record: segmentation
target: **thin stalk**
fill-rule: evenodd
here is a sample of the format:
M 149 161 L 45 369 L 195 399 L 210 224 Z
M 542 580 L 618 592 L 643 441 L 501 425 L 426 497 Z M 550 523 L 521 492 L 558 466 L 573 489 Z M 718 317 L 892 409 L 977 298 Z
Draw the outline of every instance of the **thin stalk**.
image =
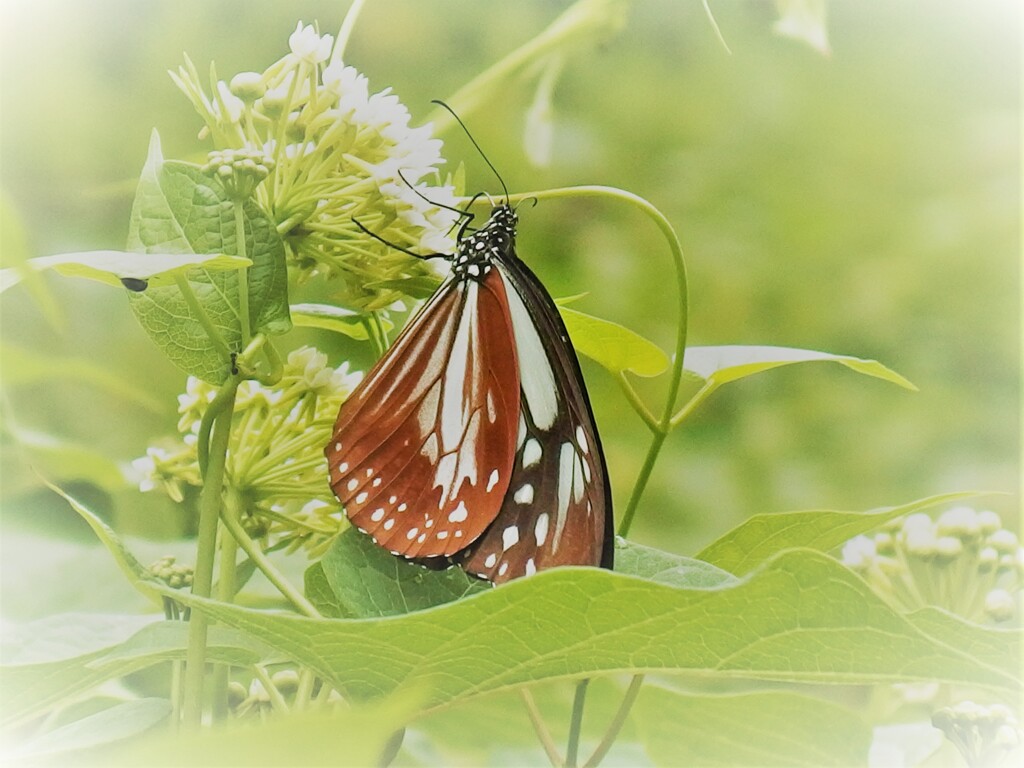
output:
M 270 676 L 260 664 L 254 664 L 252 669 L 256 677 L 259 679 L 267 693 L 273 708 L 277 711 L 283 713 L 289 712 L 290 708 L 277 687 L 273 682 Z
M 659 431 L 659 425 L 657 421 L 647 408 L 632 385 L 627 378 L 625 372 L 620 372 L 617 378 L 624 395 L 634 410 L 641 418 L 651 431 L 655 432 Z
M 235 517 L 225 514 L 222 519 L 231 535 L 238 543 L 241 548 L 274 586 L 301 612 L 307 616 L 314 618 L 322 618 L 322 615 L 304 596 L 273 564 L 259 546 L 248 535 Z
M 680 424 L 702 403 L 720 386 L 717 382 L 707 381 L 672 418 L 670 422 L 671 428 L 674 428 Z
M 193 580 L 192 594 L 204 598 L 211 596 L 218 524 L 222 500 L 227 451 L 231 430 L 231 423 L 235 396 L 239 381 L 234 376 L 224 384 L 214 402 L 220 401 L 214 419 L 207 466 L 199 503 L 200 514 L 196 562 Z M 190 618 L 184 680 L 183 722 L 186 727 L 198 727 L 202 720 L 204 679 L 205 675 L 208 620 L 202 612 L 193 612 Z M 207 414 L 215 410 L 212 402 Z
M 216 347 L 225 360 L 230 357 L 231 351 L 219 330 L 215 327 L 204 309 L 200 304 L 186 278 L 180 275 L 175 275 L 175 282 L 196 320 L 200 323 L 212 342 Z
M 316 678 L 315 674 L 308 668 L 302 668 L 299 674 L 298 684 L 294 703 L 297 710 L 303 710 L 307 709 L 312 699 L 312 692 L 315 684 Z
M 564 764 L 557 747 L 529 690 L 525 688 L 520 688 L 520 694 L 532 724 L 540 742 L 546 753 L 549 760 L 554 768 L 559 768 Z
M 248 267 L 243 267 L 237 270 L 239 298 L 239 311 L 243 350 L 249 344 L 251 336 L 251 322 L 249 304 Z M 235 200 L 232 205 L 234 216 L 236 246 L 237 256 L 247 258 L 247 249 L 244 225 L 243 206 L 241 201 Z
M 217 587 L 217 599 L 224 604 L 233 602 L 237 589 L 237 555 L 238 547 L 234 538 L 221 529 L 220 541 L 219 568 Z M 214 722 L 226 720 L 228 714 L 227 691 L 229 680 L 230 666 L 226 664 L 217 664 L 213 675 L 212 718 Z
M 340 27 L 332 53 L 331 58 L 331 63 L 339 63 L 344 61 L 344 52 L 356 22 L 365 4 L 365 0 L 354 0 L 346 14 Z
M 584 764 L 583 768 L 596 768 L 605 757 L 618 736 L 638 695 L 644 680 L 644 675 L 638 674 L 633 677 L 618 710 L 609 725 L 603 738 L 588 760 Z
M 586 693 L 590 682 L 589 678 L 584 678 L 578 682 L 576 689 L 573 703 L 567 747 L 565 764 L 566 768 L 577 768 L 578 760 L 578 752 Z

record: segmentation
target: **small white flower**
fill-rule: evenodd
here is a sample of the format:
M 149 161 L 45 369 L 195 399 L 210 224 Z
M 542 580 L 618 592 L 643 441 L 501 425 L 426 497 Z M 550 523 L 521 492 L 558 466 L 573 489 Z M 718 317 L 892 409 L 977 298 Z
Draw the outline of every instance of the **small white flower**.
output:
M 842 555 L 842 562 L 849 567 L 856 570 L 865 569 L 870 566 L 876 555 L 876 545 L 868 536 L 860 535 L 850 540 L 843 546 Z
M 993 619 L 997 621 L 1004 621 L 1014 617 L 1015 602 L 1011 593 L 1005 589 L 993 589 L 986 594 L 984 606 L 985 612 Z
M 299 21 L 295 31 L 289 36 L 289 46 L 292 53 L 297 57 L 313 65 L 317 64 L 329 58 L 333 44 L 333 35 L 327 35 L 319 36 L 312 25 L 303 26 Z
M 229 123 L 238 123 L 244 110 L 244 102 L 236 96 L 232 94 L 227 84 L 223 81 L 218 81 L 217 85 L 219 101 L 222 104 L 227 113 L 221 116 Z

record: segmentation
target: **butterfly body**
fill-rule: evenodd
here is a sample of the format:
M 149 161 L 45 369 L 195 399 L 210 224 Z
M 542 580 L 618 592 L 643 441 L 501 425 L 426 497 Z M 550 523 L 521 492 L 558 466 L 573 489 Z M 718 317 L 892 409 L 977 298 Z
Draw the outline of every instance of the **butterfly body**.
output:
M 578 362 L 552 298 L 515 252 L 516 213 L 508 204 L 496 206 L 484 227 L 460 238 L 450 275 L 340 409 L 333 437 L 326 449 L 331 485 L 352 523 L 394 554 L 417 560 L 447 560 L 484 579 L 501 582 L 558 565 L 611 565 L 612 515 L 607 470 Z

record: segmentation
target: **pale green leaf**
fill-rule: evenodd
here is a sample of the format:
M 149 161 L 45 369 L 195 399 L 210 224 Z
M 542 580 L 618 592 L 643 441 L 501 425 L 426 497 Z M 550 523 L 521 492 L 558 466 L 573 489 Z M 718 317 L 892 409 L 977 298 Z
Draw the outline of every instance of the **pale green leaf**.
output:
M 169 700 L 158 698 L 142 698 L 121 703 L 89 716 L 47 732 L 19 746 L 12 755 L 21 758 L 49 758 L 62 754 L 69 760 L 73 756 L 67 753 L 93 748 L 132 737 L 142 733 L 166 720 L 172 710 Z
M 885 380 L 911 390 L 917 389 L 911 382 L 876 361 L 810 350 L 769 346 L 709 346 L 687 348 L 684 359 L 684 368 L 705 380 L 720 385 L 785 365 L 808 362 L 834 362 L 845 366 L 861 374 Z
M 720 587 L 736 582 L 735 576 L 705 561 L 676 555 L 618 537 L 616 541 L 615 564 L 615 572 L 630 575 L 672 586 L 695 589 Z
M 163 412 L 166 404 L 146 391 L 122 377 L 112 373 L 105 368 L 85 358 L 62 357 L 49 352 L 43 353 L 8 344 L 0 344 L 0 358 L 3 362 L 3 373 L 5 384 L 16 386 L 35 385 L 48 381 L 65 384 L 69 379 L 92 385 L 102 390 L 135 403 L 157 413 Z
M 184 659 L 188 644 L 188 623 L 184 621 L 172 621 L 168 620 L 149 624 L 138 631 L 131 637 L 87 664 L 90 669 L 101 669 L 143 659 L 151 663 L 166 660 Z M 272 650 L 257 640 L 228 627 L 213 626 L 208 629 L 207 646 L 216 653 L 217 660 L 237 666 L 246 667 L 272 656 Z
M 642 690 L 634 707 L 634 721 L 644 749 L 657 765 L 732 766 L 740 767 L 755 766 L 787 768 L 866 765 L 872 735 L 871 728 L 855 713 L 831 701 L 785 692 L 764 692 L 741 695 L 719 696 L 685 695 L 648 683 Z
M 24 453 L 28 462 L 37 473 L 64 481 L 80 480 L 89 482 L 107 491 L 118 491 L 125 487 L 125 478 L 119 466 L 112 459 L 97 452 L 94 448 L 56 436 L 21 427 L 8 416 L 3 429 L 12 436 Z
M 158 137 L 154 133 L 145 167 L 139 181 L 129 226 L 128 250 L 139 254 L 166 253 L 189 255 L 200 253 L 236 254 L 241 249 L 235 226 L 235 202 L 229 199 L 220 182 L 193 165 L 162 159 Z M 219 385 L 231 372 L 231 361 L 213 341 L 177 284 L 128 293 L 129 301 L 140 323 L 171 361 L 188 373 Z M 287 300 L 287 271 L 283 243 L 273 223 L 251 198 L 241 203 L 246 256 L 253 264 L 245 272 L 248 286 L 250 325 L 253 332 L 282 333 L 291 328 Z M 205 270 L 200 267 L 188 273 L 188 287 L 229 351 L 241 351 L 241 330 L 238 270 L 222 271 Z
M 173 285 L 176 278 L 198 267 L 210 271 L 236 270 L 253 264 L 250 259 L 220 254 L 133 253 L 121 251 L 105 250 L 59 254 L 30 259 L 25 263 L 27 267 L 37 272 L 52 270 L 65 276 L 86 278 L 121 288 L 126 287 L 123 280 L 142 281 L 149 288 Z M 0 276 L 0 292 L 19 282 L 22 272 L 10 269 Z
M 1020 680 L 1015 658 L 998 668 L 950 644 L 925 635 L 871 591 L 862 580 L 832 558 L 807 550 L 784 552 L 738 583 L 711 589 L 681 589 L 592 568 L 555 569 L 428 610 L 374 620 L 317 619 L 261 612 L 186 595 L 177 598 L 216 620 L 249 633 L 317 673 L 356 699 L 382 695 L 407 686 L 428 687 L 428 710 L 490 692 L 542 681 L 623 672 L 691 672 L 724 679 L 745 678 L 825 684 L 864 684 L 935 681 L 1015 690 Z
M 875 529 L 892 519 L 928 508 L 963 500 L 977 494 L 967 493 L 951 493 L 929 497 L 898 506 L 867 512 L 827 510 L 812 510 L 757 514 L 750 517 L 701 551 L 697 557 L 736 575 L 746 574 L 783 550 L 797 548 L 808 548 L 826 552 L 834 550 L 851 538 Z
M 573 345 L 578 353 L 590 358 L 614 374 L 630 371 L 639 376 L 650 377 L 657 376 L 666 370 L 669 364 L 669 358 L 659 347 L 632 331 L 618 324 L 577 311 L 564 306 L 559 306 L 559 311 L 568 331 Z
M 317 328 L 343 334 L 357 340 L 368 340 L 368 334 L 364 324 L 366 318 L 365 314 L 339 307 L 323 304 L 305 303 L 292 305 L 290 311 L 293 323 L 299 327 L 306 327 Z M 389 332 L 394 326 L 389 320 L 382 318 L 381 322 L 384 330 Z
M 826 0 L 774 0 L 778 17 L 773 26 L 773 31 L 777 34 L 806 44 L 819 53 L 826 56 L 831 53 L 826 24 Z
M 58 331 L 63 331 L 66 323 L 62 309 L 43 278 L 27 265 L 30 255 L 28 240 L 20 215 L 7 195 L 0 190 L 0 264 L 5 268 L 0 271 L 0 294 L 6 288 L 9 281 L 21 279 L 51 326 Z

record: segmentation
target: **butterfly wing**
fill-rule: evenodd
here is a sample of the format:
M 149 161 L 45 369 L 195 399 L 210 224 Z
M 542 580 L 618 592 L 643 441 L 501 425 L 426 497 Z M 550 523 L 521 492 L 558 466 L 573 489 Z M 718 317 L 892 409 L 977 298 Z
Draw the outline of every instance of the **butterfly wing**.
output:
M 479 537 L 498 514 L 509 483 L 513 463 L 520 394 L 519 370 L 505 284 L 495 268 L 478 280 L 453 277 L 428 302 L 340 409 L 332 440 L 326 448 L 331 485 L 352 523 L 392 552 L 412 559 L 452 555 Z
M 497 517 L 484 534 L 458 557 L 465 570 L 497 583 L 559 565 L 596 565 L 613 567 L 613 530 L 611 492 L 605 460 L 579 364 L 563 322 L 549 294 L 530 269 L 513 254 L 497 264 L 505 286 L 516 343 L 521 379 L 521 413 L 518 426 L 514 464 L 507 493 Z

